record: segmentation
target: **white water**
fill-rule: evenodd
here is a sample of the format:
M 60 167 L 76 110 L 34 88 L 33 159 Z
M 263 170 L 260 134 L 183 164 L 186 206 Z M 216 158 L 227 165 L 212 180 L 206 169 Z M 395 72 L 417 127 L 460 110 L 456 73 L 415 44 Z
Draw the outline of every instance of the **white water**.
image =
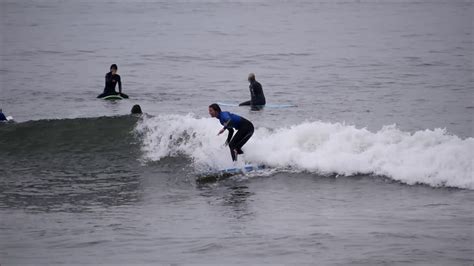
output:
M 314 121 L 287 127 L 272 129 L 257 127 L 254 135 L 244 147 L 244 158 L 245 162 L 262 163 L 273 168 L 288 168 L 325 174 L 351 175 L 364 174 L 381 175 L 408 184 L 426 184 L 434 187 L 443 186 L 474 189 L 473 176 L 473 162 L 474 138 L 463 139 L 447 133 L 445 129 L 424 130 L 411 133 L 400 131 L 395 125 L 384 126 L 380 131 L 374 132 L 339 123 L 329 123 Z M 168 156 L 185 155 L 192 159 L 196 168 L 220 168 L 232 166 L 228 148 L 223 145 L 228 134 L 216 135 L 221 127 L 217 119 L 209 118 L 197 118 L 190 114 L 185 116 L 177 115 L 162 115 L 157 117 L 145 118 L 137 125 L 136 131 L 143 135 L 142 148 L 145 160 L 156 161 Z

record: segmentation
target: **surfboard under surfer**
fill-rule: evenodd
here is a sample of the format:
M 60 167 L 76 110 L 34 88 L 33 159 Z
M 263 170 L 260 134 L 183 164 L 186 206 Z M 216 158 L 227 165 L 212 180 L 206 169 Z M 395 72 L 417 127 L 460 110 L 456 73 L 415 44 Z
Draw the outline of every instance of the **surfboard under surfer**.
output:
M 108 72 L 105 76 L 105 87 L 103 93 L 97 96 L 97 98 L 102 98 L 106 96 L 113 95 L 119 95 L 124 98 L 129 98 L 127 94 L 122 93 L 122 89 L 121 78 L 117 73 L 118 68 L 116 64 L 112 64 L 110 67 L 110 72 Z M 115 90 L 115 89 L 117 82 L 119 87 L 119 91 L 118 94 Z
M 242 147 L 246 142 L 250 139 L 254 132 L 254 127 L 252 123 L 248 120 L 241 116 L 225 111 L 221 111 L 220 105 L 214 103 L 209 106 L 209 113 L 211 117 L 217 118 L 224 127 L 219 131 L 218 135 L 222 134 L 226 130 L 228 130 L 228 136 L 225 144 L 229 146 L 231 155 L 233 161 L 237 161 L 238 154 L 243 154 Z M 234 129 L 238 130 L 234 136 Z

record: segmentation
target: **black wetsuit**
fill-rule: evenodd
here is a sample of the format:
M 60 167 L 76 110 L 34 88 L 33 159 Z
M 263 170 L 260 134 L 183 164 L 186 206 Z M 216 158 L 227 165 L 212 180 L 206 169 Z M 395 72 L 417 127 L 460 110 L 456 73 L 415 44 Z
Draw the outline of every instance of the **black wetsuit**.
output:
M 238 105 L 242 106 L 246 105 L 255 106 L 262 106 L 266 104 L 266 102 L 262 87 L 260 83 L 254 80 L 250 82 L 249 88 L 251 96 L 251 100 L 249 101 L 243 102 Z
M 113 75 L 111 71 L 105 75 L 105 85 L 104 92 L 97 97 L 97 98 L 101 98 L 110 95 L 115 95 L 119 94 L 124 98 L 128 98 L 127 94 L 122 93 L 122 87 L 120 75 L 117 74 Z M 119 88 L 119 93 L 115 92 L 115 87 L 118 82 Z
M 233 128 L 228 128 L 229 132 L 227 140 L 229 141 L 230 139 L 229 146 L 233 162 L 237 160 L 237 154 L 235 154 L 234 150 L 236 150 L 239 154 L 243 154 L 243 151 L 241 149 L 244 144 L 250 139 L 254 132 L 254 127 L 252 123 L 243 117 L 240 122 L 240 127 L 236 134 L 235 134 L 232 139 L 233 132 Z

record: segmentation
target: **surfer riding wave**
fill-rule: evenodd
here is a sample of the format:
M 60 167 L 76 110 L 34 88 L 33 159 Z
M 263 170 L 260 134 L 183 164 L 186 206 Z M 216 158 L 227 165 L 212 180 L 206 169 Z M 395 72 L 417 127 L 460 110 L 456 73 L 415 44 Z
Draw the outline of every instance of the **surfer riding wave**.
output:
M 231 155 L 233 161 L 237 161 L 238 154 L 243 154 L 242 148 L 246 143 L 250 139 L 254 132 L 254 127 L 252 123 L 248 120 L 240 116 L 226 111 L 222 111 L 218 104 L 214 103 L 209 106 L 209 113 L 211 117 L 217 118 L 224 127 L 219 131 L 218 135 L 222 134 L 225 130 L 229 131 L 227 139 L 225 144 L 229 146 Z M 238 130 L 234 136 L 234 129 Z

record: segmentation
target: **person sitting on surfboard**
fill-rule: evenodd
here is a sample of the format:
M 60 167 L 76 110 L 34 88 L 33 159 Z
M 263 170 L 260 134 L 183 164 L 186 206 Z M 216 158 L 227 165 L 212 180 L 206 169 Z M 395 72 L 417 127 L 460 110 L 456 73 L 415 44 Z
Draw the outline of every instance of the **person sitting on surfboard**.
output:
M 244 106 L 249 105 L 253 107 L 258 106 L 264 106 L 266 103 L 265 97 L 263 91 L 261 84 L 255 79 L 255 74 L 251 72 L 248 76 L 248 80 L 250 84 L 249 87 L 251 96 L 251 100 L 240 103 L 239 106 Z
M 209 113 L 211 117 L 217 118 L 224 127 L 219 131 L 218 135 L 222 134 L 227 128 L 228 132 L 229 130 L 227 139 L 225 144 L 229 146 L 231 155 L 233 161 L 237 161 L 238 154 L 243 154 L 242 147 L 250 138 L 254 132 L 254 127 L 252 123 L 248 120 L 241 116 L 225 111 L 221 111 L 220 105 L 214 103 L 209 106 Z M 233 137 L 234 129 L 238 132 Z
M 102 98 L 106 96 L 113 95 L 117 95 L 117 94 L 124 98 L 128 98 L 128 95 L 122 93 L 122 87 L 120 75 L 117 74 L 117 70 L 118 68 L 116 64 L 112 64 L 110 68 L 110 72 L 108 72 L 105 76 L 105 85 L 104 92 L 97 97 L 98 98 Z M 115 87 L 118 82 L 119 88 L 119 93 L 115 92 Z

